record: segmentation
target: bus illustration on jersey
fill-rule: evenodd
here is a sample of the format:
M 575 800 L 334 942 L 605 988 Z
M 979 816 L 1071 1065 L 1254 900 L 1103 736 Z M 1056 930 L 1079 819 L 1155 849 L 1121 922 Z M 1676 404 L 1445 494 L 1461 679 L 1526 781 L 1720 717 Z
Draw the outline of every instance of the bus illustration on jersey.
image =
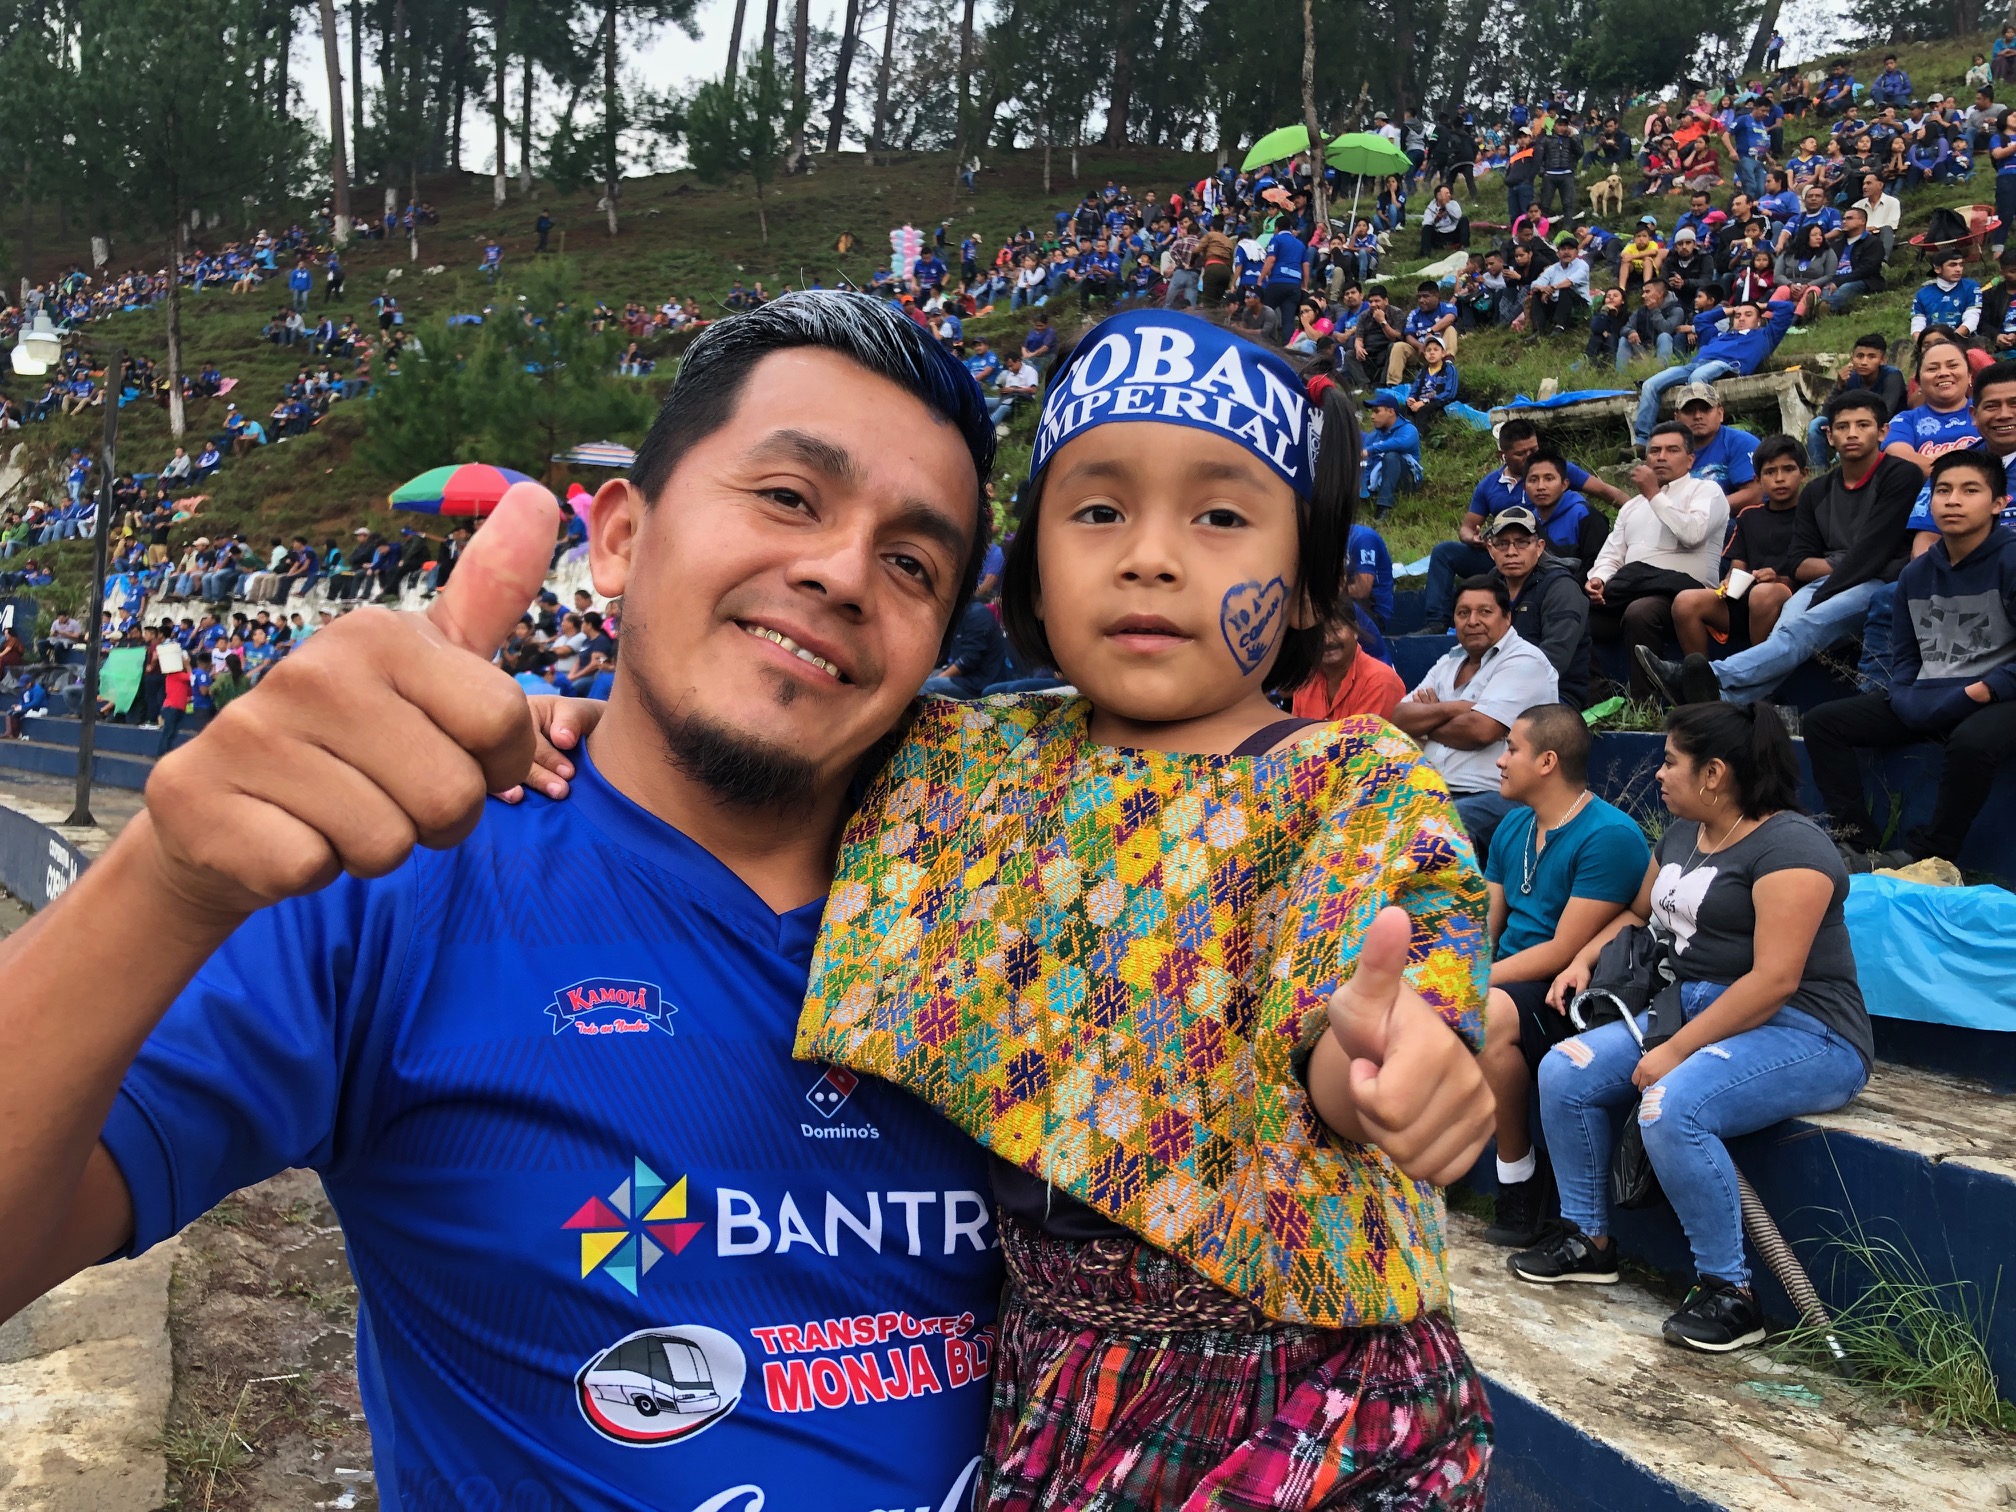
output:
M 729 1414 L 739 1402 L 746 1366 L 740 1347 L 724 1333 L 698 1326 L 677 1325 L 638 1332 L 617 1342 L 584 1365 L 575 1382 L 578 1405 L 591 1427 L 608 1439 L 631 1445 L 662 1445 L 690 1437 Z

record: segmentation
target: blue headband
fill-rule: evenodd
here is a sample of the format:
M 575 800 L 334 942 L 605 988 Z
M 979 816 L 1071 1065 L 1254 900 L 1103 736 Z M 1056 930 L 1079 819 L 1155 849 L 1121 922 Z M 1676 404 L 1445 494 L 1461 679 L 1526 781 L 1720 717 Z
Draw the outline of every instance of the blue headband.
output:
M 1049 382 L 1032 456 L 1031 477 L 1041 472 L 1060 445 L 1099 424 L 1129 420 L 1184 425 L 1218 435 L 1249 450 L 1303 498 L 1312 496 L 1317 442 L 1315 415 L 1300 377 L 1285 359 L 1197 316 L 1156 309 L 1115 314 L 1086 334 Z

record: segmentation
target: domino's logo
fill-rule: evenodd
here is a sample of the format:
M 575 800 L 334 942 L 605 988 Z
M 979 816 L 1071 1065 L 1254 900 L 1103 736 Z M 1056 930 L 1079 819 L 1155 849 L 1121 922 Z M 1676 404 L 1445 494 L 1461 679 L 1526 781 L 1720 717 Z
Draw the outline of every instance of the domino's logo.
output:
M 829 1121 L 842 1109 L 858 1084 L 859 1078 L 853 1073 L 841 1067 L 833 1067 L 827 1069 L 806 1094 L 806 1099 L 820 1115 Z

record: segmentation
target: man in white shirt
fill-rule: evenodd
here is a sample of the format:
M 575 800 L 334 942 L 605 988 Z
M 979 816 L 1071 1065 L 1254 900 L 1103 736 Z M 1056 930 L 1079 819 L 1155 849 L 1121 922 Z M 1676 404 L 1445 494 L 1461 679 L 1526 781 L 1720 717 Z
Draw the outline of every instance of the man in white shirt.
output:
M 997 434 L 1005 434 L 1012 409 L 1017 401 L 1035 396 L 1040 386 L 1040 378 L 1034 366 L 1024 361 L 1019 350 L 1010 350 L 1006 356 L 1004 366 L 994 380 L 998 397 L 990 405 L 990 417 L 997 427 Z
M 1401 133 L 1398 127 L 1392 124 L 1387 113 L 1382 110 L 1374 113 L 1374 133 L 1388 140 L 1397 148 L 1401 146 Z
M 1641 698 L 1656 691 L 1638 665 L 1634 647 L 1645 645 L 1656 655 L 1663 650 L 1672 627 L 1671 602 L 1679 592 L 1720 582 L 1720 553 L 1730 513 L 1727 497 L 1717 482 L 1690 476 L 1695 445 L 1692 433 L 1677 421 L 1656 425 L 1646 445 L 1646 458 L 1630 474 L 1639 494 L 1622 504 L 1610 535 L 1598 554 L 1585 586 L 1591 600 L 1591 635 L 1599 641 L 1623 641 L 1633 658 L 1632 689 Z
M 1499 792 L 1498 762 L 1512 724 L 1529 708 L 1558 701 L 1558 674 L 1542 650 L 1512 630 L 1510 597 L 1503 580 L 1473 576 L 1458 587 L 1453 622 L 1458 645 L 1434 665 L 1416 689 L 1394 709 L 1390 722 L 1420 743 L 1425 761 L 1442 775 L 1456 801 L 1457 812 L 1473 842 L 1480 864 L 1488 853 L 1491 835 L 1513 804 Z
M 1861 180 L 1865 196 L 1851 207 L 1865 213 L 1867 232 L 1877 234 L 1883 245 L 1886 260 L 1892 254 L 1896 234 L 1901 223 L 1901 201 L 1886 192 L 1883 177 L 1870 172 Z
M 1448 185 L 1439 186 L 1423 212 L 1421 220 L 1420 256 L 1431 256 L 1438 252 L 1469 245 L 1469 226 L 1461 203 L 1455 200 Z
M 173 455 L 162 467 L 159 474 L 159 482 L 172 486 L 187 482 L 191 474 L 193 464 L 184 447 L 177 446 Z
M 1589 311 L 1590 273 L 1588 263 L 1581 256 L 1577 240 L 1572 232 L 1563 234 L 1557 246 L 1557 261 L 1543 269 L 1533 280 L 1525 311 L 1512 322 L 1512 329 L 1523 331 L 1529 328 L 1536 334 L 1546 331 L 1568 331 L 1587 324 Z

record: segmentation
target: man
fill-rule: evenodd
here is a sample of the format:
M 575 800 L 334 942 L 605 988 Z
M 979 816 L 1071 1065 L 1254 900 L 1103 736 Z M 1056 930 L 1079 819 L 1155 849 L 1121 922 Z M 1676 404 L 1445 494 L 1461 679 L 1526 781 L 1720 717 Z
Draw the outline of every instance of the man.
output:
M 2016 352 L 2016 248 L 2006 248 L 1998 260 L 1998 278 L 1983 292 L 1983 311 L 1978 333 L 1981 340 L 1999 360 Z
M 1503 177 L 1507 198 L 1507 222 L 1514 225 L 1533 207 L 1535 196 L 1535 182 L 1540 171 L 1529 131 L 1520 127 L 1513 132 Z
M 991 349 L 991 345 L 984 336 L 975 336 L 972 341 L 968 353 L 962 360 L 962 364 L 983 390 L 993 381 L 1000 371 L 1000 360 Z
M 1528 644 L 1538 646 L 1556 671 L 1560 701 L 1579 710 L 1587 704 L 1591 657 L 1588 601 L 1579 573 L 1547 552 L 1547 540 L 1532 509 L 1515 506 L 1494 516 L 1486 528 L 1486 538 L 1494 566 L 1492 576 L 1505 585 L 1510 599 L 1512 626 Z M 1544 479 L 1561 477 L 1559 458 L 1549 454 L 1536 458 L 1528 474 L 1539 470 Z
M 2016 533 L 2003 521 L 2010 501 L 2003 461 L 1979 451 L 1947 453 L 1934 463 L 1931 506 L 1940 539 L 1906 566 L 1896 581 L 1891 681 L 1887 693 L 1859 695 L 1811 709 L 1803 722 L 1806 749 L 1829 816 L 1848 831 L 1841 847 L 1853 870 L 1905 865 L 1930 857 L 1956 858 L 2001 766 L 2016 754 Z M 1858 750 L 1896 748 L 1928 739 L 1944 747 L 1931 822 L 1907 833 L 1898 847 L 1887 852 L 1864 795 Z
M 1893 253 L 1895 235 L 1901 224 L 1901 202 L 1887 191 L 1885 180 L 1879 173 L 1864 174 L 1861 183 L 1863 197 L 1848 208 L 1860 212 L 1867 231 L 1879 238 L 1884 261 Z M 1855 233 L 1849 222 L 1848 213 L 1843 211 L 1844 236 L 1852 237 Z
M 1551 202 L 1556 208 L 1555 213 L 1563 220 L 1574 217 L 1579 206 L 1576 176 L 1580 155 L 1574 125 L 1564 111 L 1554 119 L 1552 130 L 1539 138 L 1534 148 L 1540 172 L 1536 208 L 1545 215 Z
M 1899 66 L 1895 55 L 1886 55 L 1881 70 L 1869 87 L 1869 96 L 1873 104 L 1879 107 L 1901 108 L 1910 102 L 1913 92 L 1909 75 Z
M 1854 300 L 1864 295 L 1880 292 L 1885 288 L 1884 265 L 1888 250 L 1880 237 L 1870 230 L 1867 211 L 1858 206 L 1850 208 L 1843 216 L 1844 238 L 1834 276 L 1822 283 L 1829 308 L 1836 314 L 1845 313 Z
M 1796 586 L 1794 541 L 1797 500 L 1808 478 L 1808 459 L 1804 449 L 1791 436 L 1773 435 L 1760 443 L 1753 458 L 1764 497 L 1735 515 L 1724 554 L 1730 569 L 1722 587 L 1687 589 L 1673 601 L 1674 634 L 1684 653 L 1707 653 L 1711 634 L 1721 637 L 1731 650 L 1741 650 L 1766 638 Z M 1730 586 L 1739 571 L 1748 579 L 1748 588 L 1736 589 Z
M 1372 622 L 1375 630 L 1383 629 L 1392 615 L 1394 604 L 1394 575 L 1391 555 L 1384 539 L 1374 526 L 1355 522 L 1351 527 L 1347 543 L 1346 593 Z
M 1440 338 L 1445 352 L 1453 356 L 1456 349 L 1457 310 L 1455 305 L 1443 301 L 1439 284 L 1430 279 L 1418 283 L 1415 307 L 1409 311 L 1403 326 L 1401 338 L 1391 349 L 1386 371 L 1387 383 L 1396 385 L 1404 381 L 1410 356 L 1426 363 L 1425 344 L 1430 337 Z
M 1299 718 L 1329 722 L 1366 714 L 1389 719 L 1407 691 L 1394 669 L 1365 651 L 1360 644 L 1362 607 L 1353 599 L 1340 606 L 1338 614 L 1326 627 L 1323 649 L 1315 671 L 1292 693 L 1291 712 Z
M 1704 341 L 1691 361 L 1666 369 L 1643 381 L 1634 424 L 1634 441 L 1642 449 L 1658 420 L 1662 397 L 1669 388 L 1691 383 L 1709 383 L 1721 377 L 1755 373 L 1797 319 L 1806 313 L 1814 296 L 1810 288 L 1801 294 L 1797 302 L 1775 299 L 1767 305 L 1748 303 L 1735 305 L 1730 313 L 1731 329 Z
M 1780 612 L 1769 636 L 1750 648 L 1712 663 L 1703 655 L 1689 655 L 1677 666 L 1644 649 L 1637 653 L 1638 664 L 1664 697 L 1682 702 L 1749 702 L 1769 696 L 1800 664 L 1861 629 L 1865 611 L 1894 582 L 1909 554 L 1907 524 L 1922 476 L 1913 464 L 1882 452 L 1883 418 L 1880 401 L 1866 391 L 1838 395 L 1827 407 L 1828 432 L 1841 464 L 1806 486 L 1798 502 L 1793 541 L 1797 589 Z
M 1839 115 L 1853 108 L 1855 103 L 1855 79 L 1847 72 L 1847 64 L 1841 60 L 1830 65 L 1828 76 L 1822 86 L 1817 102 L 1817 113 L 1823 118 Z
M 997 436 L 1006 434 L 1013 409 L 1017 402 L 1034 397 L 1039 392 L 1041 380 L 1033 365 L 1024 361 L 1021 351 L 1010 351 L 1006 363 L 995 379 L 997 397 L 990 406 L 989 415 L 996 427 Z
M 1419 685 L 1393 712 L 1390 721 L 1420 744 L 1425 761 L 1442 775 L 1454 798 L 1457 812 L 1480 858 L 1488 855 L 1494 830 L 1512 805 L 1500 795 L 1497 762 L 1512 723 L 1529 708 L 1558 701 L 1556 671 L 1543 653 L 1512 629 L 1510 596 L 1502 581 L 1478 576 L 1460 584 L 1455 606 L 1456 647 L 1435 663 Z
M 1269 240 L 1260 271 L 1260 293 L 1262 301 L 1276 315 L 1278 340 L 1284 346 L 1294 335 L 1296 307 L 1309 280 L 1309 250 L 1306 243 L 1290 229 L 1283 225 Z
M 1009 647 L 998 616 L 990 606 L 977 600 L 967 605 L 957 624 L 946 660 L 922 686 L 922 694 L 964 700 L 979 698 L 987 688 L 1012 676 Z
M 1339 366 L 1352 386 L 1369 389 L 1374 383 L 1373 374 L 1389 370 L 1392 354 L 1403 339 L 1402 329 L 1394 324 L 1388 302 L 1388 291 L 1384 285 L 1374 284 L 1364 290 L 1364 299 L 1352 328 L 1347 347 L 1342 331 L 1338 332 Z
M 1460 521 L 1458 540 L 1440 542 L 1431 550 L 1425 597 L 1423 634 L 1442 634 L 1447 632 L 1457 580 L 1491 571 L 1492 561 L 1484 544 L 1483 527 L 1494 514 L 1515 504 L 1534 505 L 1524 482 L 1529 463 L 1542 450 L 1538 429 L 1532 421 L 1515 416 L 1498 427 L 1498 440 L 1501 468 L 1484 476 L 1474 488 L 1468 509 Z M 1551 505 L 1544 512 L 1535 507 L 1557 555 L 1568 555 L 1571 541 L 1574 555 L 1581 557 L 1585 517 L 1569 509 L 1559 515 Z M 1581 491 L 1619 506 L 1626 497 L 1612 484 L 1563 459 L 1568 489 Z
M 1586 583 L 1592 605 L 1591 634 L 1604 641 L 1621 641 L 1630 649 L 1662 650 L 1671 627 L 1671 604 L 1679 592 L 1712 585 L 1719 579 L 1719 554 L 1729 514 L 1727 500 L 1718 484 L 1691 476 L 1693 435 L 1684 425 L 1667 421 L 1656 428 L 1647 443 L 1645 459 L 1630 474 L 1639 494 L 1623 506 Z M 1652 686 L 1635 670 L 1631 679 L 1634 692 L 1644 694 Z
M 1164 305 L 1168 308 L 1194 309 L 1199 302 L 1201 269 L 1200 240 L 1194 218 L 1186 213 L 1180 219 L 1178 232 L 1168 248 L 1170 271 Z
M 1731 154 L 1737 179 L 1742 188 L 1754 201 L 1765 193 L 1765 170 L 1770 156 L 1774 106 L 1768 98 L 1758 95 L 1753 97 L 1747 111 L 1739 111 L 1723 135 L 1723 139 Z
M 1723 405 L 1713 383 L 1694 383 L 1682 387 L 1675 396 L 1677 417 L 1689 431 L 1694 440 L 1692 476 L 1717 483 L 1726 495 L 1732 516 L 1756 502 L 1761 496 L 1752 460 L 1759 439 L 1742 430 L 1726 426 Z
M 1436 189 L 1433 199 L 1424 209 L 1421 217 L 1420 256 L 1427 257 L 1455 248 L 1466 247 L 1470 244 L 1470 227 L 1461 203 L 1455 200 L 1450 185 L 1444 184 Z
M 549 252 L 549 238 L 555 222 L 548 211 L 542 209 L 535 222 L 535 230 L 537 238 L 536 252 L 541 254 Z
M 291 297 L 291 310 L 305 313 L 309 308 L 309 297 L 312 290 L 312 274 L 305 260 L 297 258 L 296 264 L 289 272 L 288 281 Z
M 1628 363 L 1652 355 L 1663 364 L 1670 363 L 1675 355 L 1674 342 L 1685 321 L 1686 311 L 1681 301 L 1672 296 L 1663 280 L 1647 279 L 1641 286 L 1639 307 L 1633 311 L 1617 350 L 1617 362 L 1620 372 Z
M 1628 815 L 1588 791 L 1586 770 L 1593 737 L 1579 712 L 1563 703 L 1529 708 L 1513 723 L 1498 762 L 1501 796 L 1515 805 L 1501 823 L 1486 870 L 1489 930 L 1494 949 L 1486 1016 L 1487 1042 L 1479 1062 L 1496 1098 L 1497 1211 L 1486 1241 L 1515 1247 L 1536 1242 L 1546 1212 L 1549 1178 L 1540 1172 L 1530 1139 L 1529 1113 L 1540 1056 L 1576 1031 L 1566 1014 L 1545 1002 L 1552 982 L 1590 940 L 1637 897 L 1650 857 L 1644 834 Z
M 1035 368 L 1054 353 L 1055 333 L 1046 313 L 1038 312 L 1034 317 L 1031 328 L 1024 338 L 1021 350 L 1022 360 Z
M 1585 324 L 1588 316 L 1590 277 L 1588 263 L 1581 256 L 1578 242 L 1571 232 L 1558 239 L 1556 261 L 1543 269 L 1533 280 L 1525 311 L 1512 323 L 1515 330 L 1531 330 L 1534 334 L 1566 332 Z
M 149 1248 L 234 1188 L 298 1163 L 319 1168 L 342 1217 L 363 1300 L 360 1373 L 381 1490 L 412 1506 L 466 1502 L 593 1509 L 963 1506 L 982 1444 L 991 1319 L 999 1286 L 980 1151 L 894 1089 L 792 1062 L 789 1053 L 849 791 L 930 670 L 980 561 L 980 484 L 994 461 L 980 396 L 927 336 L 876 300 L 796 293 L 696 339 L 628 479 L 603 486 L 590 539 L 596 589 L 629 609 L 611 699 L 590 744 L 572 755 L 568 804 L 484 805 L 481 794 L 523 780 L 534 748 L 522 694 L 490 657 L 539 587 L 558 522 L 557 504 L 534 484 L 509 491 L 425 618 L 363 608 L 318 634 L 153 771 L 157 800 L 34 926 L 0 941 L 0 1103 L 8 1108 L 9 1159 L 0 1164 L 0 1317 L 96 1260 Z M 1364 1111 L 1404 1170 L 1432 1132 L 1403 1108 L 1457 1068 L 1392 954 L 1331 1004 L 1349 1024 L 1392 1021 L 1389 1043 L 1433 1043 L 1410 1075 L 1396 1053 Z M 564 941 L 538 926 L 541 878 L 587 866 L 617 904 L 572 919 Z M 821 1406 L 844 1365 L 855 1380 L 908 1387 L 862 1413 Z M 85 957 L 104 975 L 89 1016 L 63 1012 Z M 674 1458 L 636 1452 L 680 1440 Z

